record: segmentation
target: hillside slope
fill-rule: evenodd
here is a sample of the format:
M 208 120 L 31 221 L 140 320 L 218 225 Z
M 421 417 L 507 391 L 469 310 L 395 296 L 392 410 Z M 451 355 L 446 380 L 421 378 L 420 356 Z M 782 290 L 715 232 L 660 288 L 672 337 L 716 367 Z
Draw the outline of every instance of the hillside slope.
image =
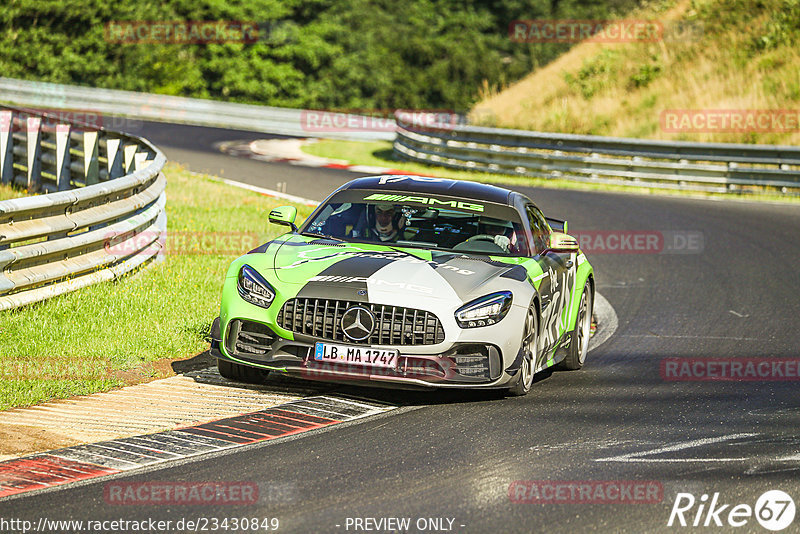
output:
M 800 105 L 800 0 L 681 0 L 672 5 L 639 13 L 636 18 L 662 21 L 667 27 L 677 21 L 692 30 L 649 43 L 582 43 L 551 63 L 500 93 L 491 95 L 473 108 L 473 121 L 487 125 L 535 130 L 631 137 L 703 141 L 800 144 L 800 128 L 797 121 Z M 675 110 L 692 110 L 681 114 L 694 117 L 706 110 L 737 110 L 734 114 L 746 116 L 741 110 L 772 110 L 749 114 L 759 117 L 768 115 L 771 120 L 756 124 L 744 122 L 737 132 L 722 132 L 724 123 L 699 122 L 687 128 L 687 122 L 666 124 L 667 114 Z

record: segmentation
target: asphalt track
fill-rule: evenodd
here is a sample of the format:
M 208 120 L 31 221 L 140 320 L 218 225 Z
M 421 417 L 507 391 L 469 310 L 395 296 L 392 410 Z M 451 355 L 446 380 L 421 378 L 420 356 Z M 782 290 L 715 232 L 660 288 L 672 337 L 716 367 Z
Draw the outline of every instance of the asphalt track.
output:
M 341 391 L 402 406 L 388 414 L 281 442 L 251 446 L 124 477 L 126 481 L 258 481 L 263 498 L 252 506 L 108 506 L 103 499 L 104 480 L 0 502 L 0 518 L 104 520 L 251 517 L 278 518 L 283 532 L 356 532 L 351 518 L 410 518 L 413 533 L 419 518 L 451 518 L 453 532 L 766 532 L 752 516 L 744 527 L 666 527 L 677 492 L 719 494 L 719 502 L 731 505 L 719 518 L 726 522 L 728 510 L 739 503 L 754 506 L 762 492 L 781 488 L 800 505 L 800 401 L 797 381 L 667 381 L 659 373 L 664 357 L 728 357 L 797 358 L 800 327 L 800 277 L 796 266 L 800 253 L 800 206 L 607 193 L 521 188 L 549 215 L 568 218 L 570 231 L 701 231 L 703 250 L 685 254 L 590 254 L 600 292 L 612 303 L 620 321 L 617 332 L 591 354 L 583 371 L 554 373 L 539 378 L 531 394 L 521 399 L 486 393 L 422 393 L 350 388 Z M 256 138 L 249 133 L 147 123 L 142 131 L 174 161 L 185 162 L 190 169 L 269 188 L 288 181 L 288 193 L 317 199 L 356 174 L 237 159 L 214 152 L 215 141 Z M 518 480 L 559 481 L 650 480 L 663 487 L 663 498 L 656 504 L 514 503 L 509 498 L 509 485 Z M 279 498 L 270 498 L 270 488 L 283 488 Z M 689 523 L 694 520 L 697 505 L 685 514 Z M 800 531 L 798 519 L 784 532 Z

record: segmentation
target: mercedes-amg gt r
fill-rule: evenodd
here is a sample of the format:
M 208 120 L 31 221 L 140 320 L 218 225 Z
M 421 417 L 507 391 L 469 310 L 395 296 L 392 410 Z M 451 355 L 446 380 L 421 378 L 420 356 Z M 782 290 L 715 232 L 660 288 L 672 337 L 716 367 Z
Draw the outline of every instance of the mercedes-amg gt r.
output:
M 380 382 L 400 386 L 479 388 L 507 388 L 514 395 L 524 395 L 531 389 L 535 373 L 554 366 L 575 370 L 583 366 L 587 354 L 594 295 L 593 270 L 575 239 L 566 234 L 567 222 L 545 217 L 529 198 L 517 192 L 480 183 L 414 176 L 388 175 L 356 179 L 342 186 L 321 203 L 299 228 L 295 225 L 296 208 L 282 207 L 271 210 L 269 221 L 290 227 L 290 231 L 233 261 L 224 281 L 220 315 L 212 327 L 212 353 L 224 378 L 259 382 L 269 371 L 328 381 Z

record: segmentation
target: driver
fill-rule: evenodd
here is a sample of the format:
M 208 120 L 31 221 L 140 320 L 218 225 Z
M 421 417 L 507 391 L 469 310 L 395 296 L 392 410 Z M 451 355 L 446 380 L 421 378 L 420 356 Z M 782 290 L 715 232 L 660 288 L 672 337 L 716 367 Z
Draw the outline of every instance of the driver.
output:
M 398 237 L 401 225 L 395 215 L 397 211 L 394 205 L 388 204 L 378 204 L 374 206 L 375 222 L 372 228 L 370 228 L 370 237 L 377 239 L 383 242 L 390 241 L 396 241 Z
M 509 253 L 512 245 L 512 239 L 514 236 L 513 228 L 500 221 L 488 220 L 483 220 L 481 226 L 481 233 L 490 236 L 494 238 L 494 243 L 504 250 L 507 253 Z

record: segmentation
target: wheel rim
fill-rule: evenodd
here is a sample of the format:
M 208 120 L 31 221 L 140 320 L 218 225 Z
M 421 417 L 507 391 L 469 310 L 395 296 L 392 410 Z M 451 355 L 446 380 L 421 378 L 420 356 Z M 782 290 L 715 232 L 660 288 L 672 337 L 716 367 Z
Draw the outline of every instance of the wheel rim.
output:
M 583 292 L 579 308 L 577 339 L 579 349 L 578 353 L 578 357 L 581 364 L 584 363 L 588 349 L 588 344 L 590 335 L 591 323 L 591 315 L 589 311 L 589 299 L 592 298 L 588 296 L 589 288 L 588 285 Z
M 536 322 L 535 316 L 532 310 L 528 310 L 525 326 L 525 331 L 522 343 L 523 358 L 521 368 L 521 375 L 520 380 L 522 381 L 524 389 L 529 389 L 532 384 L 535 364 Z

